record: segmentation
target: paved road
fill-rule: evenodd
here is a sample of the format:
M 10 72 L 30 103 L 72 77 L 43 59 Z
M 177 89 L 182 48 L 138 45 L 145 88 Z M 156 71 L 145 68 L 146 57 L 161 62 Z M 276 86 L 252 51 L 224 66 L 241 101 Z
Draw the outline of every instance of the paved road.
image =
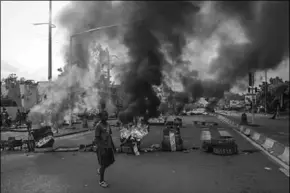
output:
M 106 178 L 111 185 L 108 191 L 103 189 L 98 185 L 98 177 L 96 174 L 97 162 L 95 154 L 90 152 L 66 153 L 55 153 L 23 155 L 1 156 L 1 193 L 66 193 L 92 193 L 96 192 L 100 193 L 104 192 L 117 193 L 123 192 L 130 193 L 160 193 L 162 192 L 173 193 L 284 193 L 289 192 L 289 179 L 283 173 L 279 171 L 279 167 L 259 152 L 226 157 L 207 154 L 196 150 L 189 153 L 177 152 L 173 153 L 159 152 L 146 153 L 139 156 L 134 156 L 123 154 L 116 155 L 116 162 L 107 172 Z M 200 128 L 192 125 L 190 121 L 197 120 L 217 121 L 215 117 L 201 116 L 193 117 L 183 117 L 186 127 L 181 130 L 183 136 L 187 147 L 196 146 L 200 145 Z M 226 128 L 236 139 L 240 150 L 252 150 L 255 148 L 225 125 L 219 122 L 219 126 Z M 161 141 L 160 127 L 153 127 L 149 136 L 144 139 L 143 147 L 153 143 L 157 143 Z M 75 143 L 90 140 L 90 136 L 85 136 L 72 141 Z M 117 144 L 118 140 L 116 138 L 119 134 L 115 130 L 113 135 Z
M 280 119 L 274 120 L 267 117 L 261 116 L 256 116 L 255 121 L 255 126 L 251 126 L 249 127 L 260 133 L 262 133 L 271 138 L 285 145 L 289 146 L 289 119 Z M 224 115 L 229 118 L 230 118 L 238 123 L 239 123 L 241 119 L 241 115 L 237 113 L 232 113 L 228 115 Z M 248 113 L 247 116 L 250 123 L 251 121 L 251 114 Z

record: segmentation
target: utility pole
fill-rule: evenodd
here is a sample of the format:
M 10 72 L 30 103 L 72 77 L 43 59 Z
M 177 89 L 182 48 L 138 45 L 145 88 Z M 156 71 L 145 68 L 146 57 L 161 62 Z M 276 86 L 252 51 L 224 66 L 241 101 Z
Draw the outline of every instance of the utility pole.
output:
M 264 110 L 265 108 L 265 113 L 267 113 L 267 70 L 265 70 L 265 86 L 264 90 L 265 94 L 265 105 Z
M 254 124 L 254 115 L 255 117 L 254 110 L 255 103 L 254 100 L 254 85 L 255 73 L 254 72 L 250 73 L 252 74 L 252 86 L 251 90 L 252 100 L 252 124 Z
M 48 30 L 49 30 L 48 37 L 49 35 L 48 40 L 48 80 L 51 81 L 52 77 L 52 1 L 50 0 L 49 3 L 49 21 Z
M 249 92 L 251 96 L 252 100 L 252 105 L 251 109 L 252 113 L 252 124 L 254 124 L 254 88 L 255 90 L 254 85 L 254 72 L 250 72 L 249 75 Z

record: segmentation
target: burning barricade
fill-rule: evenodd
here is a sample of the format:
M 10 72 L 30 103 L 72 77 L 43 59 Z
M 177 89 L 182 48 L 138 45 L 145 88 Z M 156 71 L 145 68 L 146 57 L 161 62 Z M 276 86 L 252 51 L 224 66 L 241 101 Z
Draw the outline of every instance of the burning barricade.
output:
M 140 145 L 143 138 L 148 134 L 149 130 L 149 125 L 142 123 L 135 124 L 129 123 L 131 124 L 123 125 L 120 127 L 120 131 L 121 149 L 120 147 L 121 152 L 133 153 L 136 155 L 140 155 Z

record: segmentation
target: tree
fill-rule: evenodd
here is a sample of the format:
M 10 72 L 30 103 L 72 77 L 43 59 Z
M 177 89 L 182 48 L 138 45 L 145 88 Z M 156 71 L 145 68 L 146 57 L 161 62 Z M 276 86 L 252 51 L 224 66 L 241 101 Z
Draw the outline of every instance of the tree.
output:
M 281 103 L 282 109 L 287 109 L 289 101 L 290 100 L 286 100 L 289 98 L 289 92 L 287 93 L 288 88 L 289 90 L 289 82 L 287 81 L 283 82 L 282 78 L 278 77 L 274 77 L 276 78 L 270 78 L 269 82 L 271 83 L 267 84 L 267 88 L 265 82 L 262 83 L 264 84 L 259 85 L 260 90 L 257 94 L 257 105 L 260 106 L 264 106 L 265 104 L 265 96 L 267 99 L 267 103 L 266 101 L 267 107 L 268 112 L 275 111 L 277 105 L 282 97 L 283 98 L 282 102 L 284 103 L 282 105 Z

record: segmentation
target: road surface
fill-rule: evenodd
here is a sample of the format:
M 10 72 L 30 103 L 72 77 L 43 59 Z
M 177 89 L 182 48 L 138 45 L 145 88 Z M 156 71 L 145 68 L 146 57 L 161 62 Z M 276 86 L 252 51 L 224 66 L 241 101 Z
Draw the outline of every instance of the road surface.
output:
M 264 116 L 260 116 L 256 115 L 255 118 L 254 126 L 248 126 L 259 133 L 264 134 L 268 137 L 273 139 L 287 146 L 289 146 L 289 119 L 276 119 L 274 120 Z M 229 113 L 228 115 L 224 115 L 227 117 L 238 123 L 240 123 L 241 119 L 241 113 Z M 247 113 L 248 121 L 251 122 L 251 114 Z
M 250 153 L 246 154 L 244 153 L 234 156 L 219 156 L 205 153 L 198 150 L 194 150 L 189 153 L 177 152 L 154 152 L 141 154 L 140 156 L 135 156 L 123 154 L 117 154 L 115 164 L 107 170 L 106 178 L 111 185 L 108 190 L 101 188 L 98 184 L 98 176 L 96 175 L 97 161 L 96 155 L 92 152 L 32 154 L 28 156 L 20 154 L 18 155 L 1 156 L 1 193 L 95 193 L 93 192 L 101 193 L 105 192 L 116 193 L 159 193 L 163 192 L 170 193 L 277 193 L 289 193 L 289 179 L 280 171 L 278 166 L 271 161 L 260 152 Z M 182 135 L 184 138 L 186 147 L 200 146 L 200 128 L 192 124 L 192 120 L 215 121 L 219 123 L 219 127 L 225 128 L 235 137 L 240 150 L 255 150 L 254 147 L 224 124 L 218 122 L 216 118 L 207 116 L 198 116 L 194 117 L 184 117 L 183 120 L 186 127 L 181 129 Z M 142 146 L 147 146 L 153 143 L 160 143 L 161 137 L 161 131 L 160 127 L 152 127 L 150 134 L 144 140 Z M 92 136 L 86 135 L 70 141 L 71 145 L 74 143 L 83 143 L 92 139 Z M 118 132 L 114 130 L 113 136 L 117 143 Z M 59 142 L 65 144 L 68 139 Z

